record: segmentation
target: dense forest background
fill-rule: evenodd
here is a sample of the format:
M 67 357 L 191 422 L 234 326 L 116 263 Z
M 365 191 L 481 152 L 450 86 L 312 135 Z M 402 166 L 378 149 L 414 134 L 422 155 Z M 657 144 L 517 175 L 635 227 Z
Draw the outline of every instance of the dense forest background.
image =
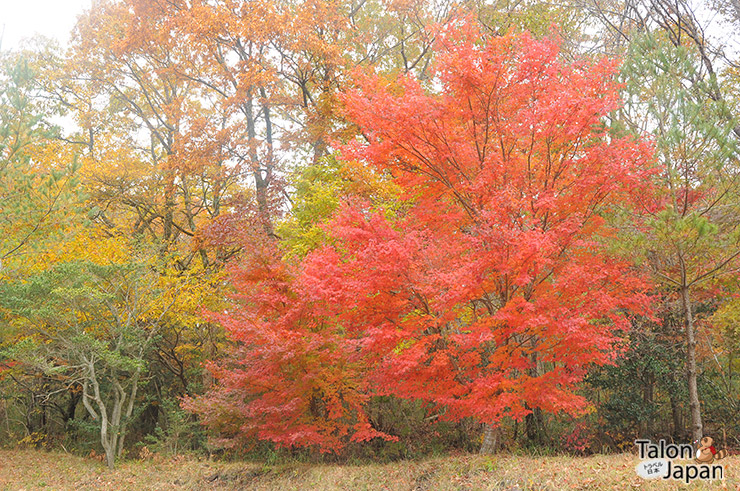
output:
M 288 454 L 314 459 L 398 459 L 443 452 L 516 450 L 585 454 L 629 449 L 638 437 L 685 443 L 709 434 L 724 447 L 740 447 L 739 353 L 740 285 L 740 125 L 739 6 L 732 0 L 577 1 L 559 4 L 530 1 L 322 0 L 101 0 L 81 16 L 65 51 L 43 39 L 29 40 L 23 49 L 0 54 L 0 443 L 104 454 L 111 468 L 118 457 L 146 452 L 201 452 L 275 459 Z

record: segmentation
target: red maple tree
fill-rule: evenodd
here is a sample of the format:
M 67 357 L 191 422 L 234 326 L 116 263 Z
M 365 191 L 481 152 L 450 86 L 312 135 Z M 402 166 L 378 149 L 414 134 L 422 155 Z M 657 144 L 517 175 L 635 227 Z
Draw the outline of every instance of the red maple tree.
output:
M 632 206 L 634 195 L 644 192 L 652 164 L 650 148 L 642 142 L 611 137 L 603 120 L 618 104 L 614 60 L 563 62 L 556 40 L 536 40 L 526 34 L 483 39 L 473 26 L 463 23 L 440 34 L 434 77 L 425 84 L 409 76 L 392 83 L 374 74 L 356 74 L 356 88 L 343 95 L 346 113 L 365 137 L 342 147 L 343 158 L 359 160 L 395 182 L 402 190 L 400 211 L 391 215 L 360 198 L 345 202 L 324 227 L 331 239 L 295 265 L 283 261 L 278 246 L 251 247 L 249 259 L 234 270 L 235 287 L 243 294 L 240 310 L 217 316 L 239 345 L 230 362 L 215 370 L 220 384 L 205 399 L 190 403 L 229 436 L 257 437 L 288 445 L 317 445 L 325 450 L 337 450 L 349 440 L 360 441 L 375 437 L 393 438 L 374 430 L 363 410 L 368 397 L 377 393 L 428 401 L 450 420 L 471 416 L 494 425 L 504 417 L 522 418 L 532 410 L 578 412 L 586 403 L 574 390 L 589 366 L 608 363 L 620 349 L 616 331 L 628 327 L 630 313 L 646 311 L 645 284 L 631 271 L 628 262 L 609 253 L 605 243 L 612 231 L 603 216 L 615 207 Z

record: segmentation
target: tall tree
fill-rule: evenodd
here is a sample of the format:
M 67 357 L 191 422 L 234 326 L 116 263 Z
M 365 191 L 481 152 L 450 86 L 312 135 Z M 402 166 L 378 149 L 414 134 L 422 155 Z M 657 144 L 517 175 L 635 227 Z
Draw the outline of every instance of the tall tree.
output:
M 535 411 L 578 412 L 586 402 L 574 390 L 588 366 L 608 362 L 620 346 L 614 331 L 627 328 L 627 312 L 645 309 L 644 284 L 630 272 L 629 263 L 609 255 L 600 240 L 611 233 L 600 213 L 622 203 L 629 203 L 651 173 L 649 148 L 631 138 L 609 139 L 601 119 L 618 105 L 611 61 L 562 63 L 557 43 L 524 35 L 483 38 L 471 24 L 445 31 L 437 46 L 435 76 L 438 92 L 426 91 L 412 75 L 391 84 L 378 76 L 357 74 L 358 88 L 342 96 L 350 118 L 359 126 L 368 143 L 350 143 L 343 151 L 344 159 L 356 159 L 391 178 L 401 191 L 398 212 L 388 213 L 359 198 L 344 203 L 325 226 L 329 239 L 297 264 L 284 263 L 275 252 L 248 260 L 233 276 L 244 301 L 239 309 L 218 316 L 234 340 L 242 343 L 232 362 L 216 370 L 221 386 L 194 406 L 235 439 L 248 434 L 289 445 L 318 444 L 334 450 L 343 436 L 358 440 L 382 435 L 368 427 L 362 408 L 369 392 L 431 402 L 445 419 L 472 417 L 495 426 L 506 416 L 519 419 Z M 238 414 L 241 430 L 229 425 Z M 351 420 L 358 421 L 354 433 L 347 428 Z
M 686 340 L 689 401 L 692 417 L 692 436 L 695 441 L 703 435 L 697 380 L 697 333 L 695 296 L 699 297 L 721 276 L 732 273 L 740 266 L 740 222 L 734 218 L 740 206 L 740 188 L 737 181 L 737 151 L 732 126 L 724 123 L 721 105 L 686 87 L 681 80 L 698 69 L 682 49 L 648 40 L 633 46 L 635 50 L 643 50 L 627 65 L 629 73 L 640 73 L 640 91 L 647 89 L 651 96 L 643 113 L 657 138 L 658 149 L 665 171 L 658 183 L 663 194 L 664 208 L 650 219 L 644 232 L 646 263 L 666 287 L 677 294 L 683 315 Z
M 645 4 L 624 1 L 618 9 L 609 9 L 594 1 L 595 11 L 613 37 L 612 48 L 626 53 L 625 74 L 627 106 L 617 117 L 636 134 L 652 133 L 656 139 L 658 154 L 665 171 L 655 183 L 662 197 L 661 205 L 652 209 L 642 244 L 630 243 L 634 250 L 642 251 L 643 265 L 654 273 L 669 303 L 677 295 L 684 322 L 686 349 L 687 382 L 693 440 L 701 440 L 703 428 L 698 387 L 696 304 L 720 278 L 738 270 L 738 222 L 732 218 L 737 208 L 740 189 L 736 177 L 738 166 L 737 140 L 740 135 L 736 107 L 727 95 L 732 63 L 725 55 L 720 45 L 713 43 L 702 21 L 701 10 L 682 0 L 675 2 L 656 0 Z
M 220 284 L 222 264 L 233 251 L 211 248 L 203 235 L 208 226 L 233 204 L 236 197 L 250 195 L 243 164 L 232 156 L 231 131 L 224 101 L 214 100 L 194 75 L 200 65 L 171 18 L 165 5 L 148 2 L 99 2 L 79 20 L 65 70 L 46 74 L 47 90 L 73 112 L 79 130 L 68 139 L 83 147 L 81 161 L 83 185 L 89 194 L 90 219 L 103 234 L 119 239 L 121 247 L 156 244 L 158 259 L 156 269 L 171 286 L 179 285 L 178 303 L 169 310 L 154 353 L 162 376 L 175 384 L 163 383 L 179 396 L 200 386 L 200 363 L 204 357 L 214 355 L 222 337 L 216 325 L 204 322 L 198 311 L 202 305 L 217 309 L 222 296 L 215 285 Z

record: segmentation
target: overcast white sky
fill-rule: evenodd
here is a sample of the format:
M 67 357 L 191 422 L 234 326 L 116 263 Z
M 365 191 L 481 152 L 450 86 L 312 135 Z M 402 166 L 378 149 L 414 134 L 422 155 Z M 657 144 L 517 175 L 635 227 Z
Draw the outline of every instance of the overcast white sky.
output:
M 31 37 L 38 33 L 48 37 L 56 39 L 64 46 L 68 41 L 70 33 L 76 21 L 77 16 L 85 10 L 90 8 L 91 0 L 0 0 L 0 33 L 4 31 L 1 48 L 3 51 L 18 48 L 21 39 Z

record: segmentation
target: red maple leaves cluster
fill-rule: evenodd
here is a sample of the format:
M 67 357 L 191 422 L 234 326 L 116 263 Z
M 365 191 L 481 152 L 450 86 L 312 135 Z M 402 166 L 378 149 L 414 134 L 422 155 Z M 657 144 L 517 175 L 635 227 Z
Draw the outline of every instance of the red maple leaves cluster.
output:
M 299 262 L 286 261 L 277 243 L 250 239 L 249 251 L 231 275 L 239 295 L 239 309 L 216 316 L 239 346 L 228 361 L 212 368 L 220 383 L 204 398 L 186 403 L 231 441 L 258 437 L 289 446 L 317 446 L 326 451 L 338 450 L 349 441 L 395 437 L 375 430 L 364 410 L 370 396 L 383 395 L 426 401 L 452 420 L 470 416 L 493 425 L 504 417 L 521 418 L 535 408 L 550 412 L 582 410 L 586 401 L 574 391 L 588 366 L 608 363 L 619 349 L 617 330 L 627 328 L 629 314 L 646 310 L 645 285 L 625 261 L 609 253 L 603 242 L 612 233 L 603 216 L 616 206 L 630 206 L 651 173 L 651 151 L 645 143 L 610 136 L 603 118 L 618 106 L 613 60 L 563 62 L 557 42 L 513 34 L 483 41 L 474 28 L 463 24 L 440 35 L 434 78 L 424 83 L 408 76 L 392 83 L 372 74 L 355 74 L 356 87 L 343 95 L 346 113 L 366 138 L 341 147 L 343 159 L 359 161 L 392 180 L 402 189 L 400 211 L 391 214 L 360 198 L 345 201 L 325 226 L 330 239 Z

